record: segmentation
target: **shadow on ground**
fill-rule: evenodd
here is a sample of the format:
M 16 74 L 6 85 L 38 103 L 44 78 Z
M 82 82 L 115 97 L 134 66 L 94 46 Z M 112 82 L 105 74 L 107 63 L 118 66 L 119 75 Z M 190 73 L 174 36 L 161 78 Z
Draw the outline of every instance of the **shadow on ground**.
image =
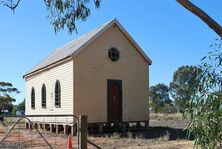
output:
M 158 139 L 162 137 L 168 137 L 168 140 L 187 139 L 193 140 L 193 135 L 191 134 L 186 130 L 178 128 L 174 128 L 159 126 L 152 126 L 154 127 L 150 127 L 146 130 L 140 129 L 131 129 L 124 132 L 120 130 L 104 130 L 103 133 L 99 133 L 96 130 L 89 132 L 90 135 L 96 137 L 111 137 L 129 138 L 133 138 L 152 139 Z

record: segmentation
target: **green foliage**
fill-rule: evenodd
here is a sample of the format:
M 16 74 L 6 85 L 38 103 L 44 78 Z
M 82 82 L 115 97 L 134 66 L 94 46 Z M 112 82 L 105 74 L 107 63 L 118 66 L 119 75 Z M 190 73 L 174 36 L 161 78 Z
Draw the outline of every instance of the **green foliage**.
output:
M 89 0 L 44 0 L 46 6 L 48 11 L 48 17 L 51 21 L 51 23 L 53 26 L 56 33 L 65 27 L 68 29 L 69 33 L 71 33 L 74 31 L 78 32 L 77 31 L 76 25 L 76 21 L 80 20 L 85 22 L 90 14 L 90 10 L 88 6 L 89 5 L 91 1 Z M 99 8 L 100 4 L 100 0 L 95 0 L 93 1 L 96 8 Z
M 169 88 L 171 96 L 174 99 L 177 110 L 178 111 L 182 113 L 184 113 L 185 108 L 187 108 L 189 100 L 190 100 L 191 96 L 196 90 L 199 81 L 199 77 L 198 77 L 201 71 L 197 66 L 181 66 L 183 67 L 179 67 L 177 71 L 175 71 L 173 76 L 173 80 L 170 84 Z
M 14 99 L 13 96 L 14 94 L 18 94 L 19 92 L 16 87 L 15 89 L 12 84 L 7 82 L 0 82 L 0 112 L 1 114 L 2 110 L 7 110 L 11 111 L 12 110 L 12 106 L 9 105 L 13 104 L 11 103 L 15 101 L 15 97 Z
M 208 53 L 208 55 L 201 60 L 201 64 L 199 67 L 202 71 L 199 77 L 200 81 L 198 85 L 196 93 L 192 95 L 192 100 L 190 100 L 189 105 L 186 111 L 189 115 L 191 119 L 191 123 L 187 127 L 195 136 L 195 147 L 201 146 L 201 148 L 222 148 L 222 60 L 221 41 L 218 40 L 218 42 L 212 45 L 213 51 Z
M 22 102 L 17 105 L 15 105 L 13 106 L 12 115 L 16 115 L 16 111 L 24 111 L 25 109 L 25 100 L 22 101 L 24 102 Z
M 90 9 L 89 7 L 90 3 L 92 0 L 44 0 L 48 13 L 47 18 L 51 19 L 50 20 L 50 23 L 53 25 L 55 33 L 56 33 L 62 29 L 67 28 L 69 33 L 71 33 L 74 31 L 76 31 L 77 33 L 76 21 L 80 20 L 82 21 L 86 21 L 90 14 Z M 14 12 L 21 0 L 2 0 L 1 2 L 0 0 L 0 5 L 6 6 Z M 94 6 L 95 4 L 95 8 L 99 8 L 101 0 L 93 0 Z
M 166 104 L 165 103 L 161 110 L 162 113 L 168 113 L 168 114 L 172 113 L 176 113 L 177 112 L 175 107 L 172 103 L 168 104 L 170 103 Z
M 155 113 L 160 112 L 161 112 L 161 108 L 163 108 L 165 104 L 171 104 L 172 102 L 169 97 L 169 91 L 168 86 L 162 83 L 158 84 L 154 86 L 151 86 L 150 88 L 150 92 L 149 92 L 150 94 L 151 106 L 153 109 Z

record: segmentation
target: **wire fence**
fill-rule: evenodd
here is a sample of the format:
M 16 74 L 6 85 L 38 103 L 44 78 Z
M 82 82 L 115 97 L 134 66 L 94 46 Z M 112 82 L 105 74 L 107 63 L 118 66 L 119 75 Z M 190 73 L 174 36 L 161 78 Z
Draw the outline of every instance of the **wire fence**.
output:
M 67 146 L 67 141 L 69 136 L 72 136 L 73 147 L 78 147 L 77 121 L 78 121 L 77 117 L 70 115 L 37 115 L 15 116 L 10 116 L 1 116 L 0 127 L 0 148 L 42 148 L 63 148 Z

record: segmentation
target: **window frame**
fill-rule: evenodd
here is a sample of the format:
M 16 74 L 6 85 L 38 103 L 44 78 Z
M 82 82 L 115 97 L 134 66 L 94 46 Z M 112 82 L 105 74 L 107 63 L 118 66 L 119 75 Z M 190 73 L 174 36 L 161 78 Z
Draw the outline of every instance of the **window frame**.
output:
M 35 89 L 36 88 L 32 87 L 31 92 L 31 109 L 33 109 L 34 111 L 35 107 Z
M 54 98 L 54 104 L 56 108 L 61 108 L 61 85 L 59 80 L 56 80 L 54 94 L 55 95 Z
M 46 97 L 47 94 L 46 89 L 46 85 L 43 83 L 41 90 L 41 105 L 42 109 L 46 109 L 46 103 L 47 95 Z
M 121 56 L 120 50 L 116 47 L 112 47 L 108 49 L 108 55 L 107 55 L 110 61 L 113 62 L 117 62 L 120 58 L 120 54 Z M 116 51 L 113 51 L 114 50 Z

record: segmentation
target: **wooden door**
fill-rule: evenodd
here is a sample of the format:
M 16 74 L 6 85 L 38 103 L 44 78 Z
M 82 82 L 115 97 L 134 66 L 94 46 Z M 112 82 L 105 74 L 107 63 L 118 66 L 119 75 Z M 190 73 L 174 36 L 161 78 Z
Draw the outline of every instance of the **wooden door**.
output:
M 122 81 L 120 80 L 108 80 L 107 83 L 107 90 L 108 88 L 107 95 L 107 121 L 110 122 L 118 122 L 122 121 Z

